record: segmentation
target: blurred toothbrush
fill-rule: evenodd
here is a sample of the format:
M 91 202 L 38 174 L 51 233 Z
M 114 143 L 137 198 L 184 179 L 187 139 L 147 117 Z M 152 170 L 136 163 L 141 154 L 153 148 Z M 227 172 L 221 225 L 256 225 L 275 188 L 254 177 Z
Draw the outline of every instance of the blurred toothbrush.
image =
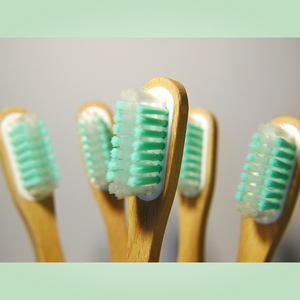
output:
M 190 110 L 188 122 L 182 164 L 178 187 L 179 205 L 179 239 L 178 262 L 204 262 L 204 252 L 206 225 L 213 192 L 216 163 L 217 139 L 217 127 L 215 119 L 212 114 L 206 110 L 199 108 Z
M 300 119 L 289 116 L 282 116 L 265 125 L 261 125 L 257 133 L 253 134 L 252 138 L 252 142 L 249 146 L 251 151 L 247 157 L 248 162 L 244 167 L 245 173 L 242 173 L 242 182 L 238 187 L 238 191 L 236 197 L 238 201 L 237 206 L 242 215 L 238 262 L 270 262 L 288 225 L 295 207 L 300 185 L 300 158 L 299 154 L 300 146 Z
M 108 190 L 119 198 L 128 197 L 128 239 L 127 262 L 158 262 L 164 234 L 175 194 L 179 176 L 188 114 L 188 100 L 184 87 L 177 81 L 162 77 L 151 79 L 145 86 L 143 90 L 129 90 L 121 94 L 122 101 L 117 102 L 117 113 L 114 118 L 116 123 L 113 128 L 115 135 L 112 140 L 113 148 L 111 153 L 112 157 L 106 179 L 111 182 Z
M 35 253 L 36 261 L 41 262 L 63 262 L 64 258 L 61 248 L 56 224 L 54 202 L 52 194 L 53 190 L 57 187 L 57 183 L 59 176 L 50 144 L 50 140 L 48 136 L 44 121 L 40 120 L 37 116 L 27 113 L 24 109 L 15 107 L 4 109 L 0 114 L 0 123 L 1 127 L 0 142 L 0 155 L 3 169 L 9 189 L 15 204 L 28 230 Z
M 103 104 L 96 101 L 85 103 L 80 109 L 77 117 L 78 129 L 78 136 L 82 155 L 89 183 L 98 204 L 103 217 L 106 228 L 108 238 L 110 253 L 110 260 L 113 262 L 122 262 L 126 261 L 127 240 L 127 234 L 126 221 L 124 207 L 124 200 L 118 201 L 114 195 L 108 193 L 108 183 L 106 179 L 107 165 L 110 159 L 110 152 L 112 148 L 111 143 L 111 130 L 113 122 L 112 116 L 110 110 Z

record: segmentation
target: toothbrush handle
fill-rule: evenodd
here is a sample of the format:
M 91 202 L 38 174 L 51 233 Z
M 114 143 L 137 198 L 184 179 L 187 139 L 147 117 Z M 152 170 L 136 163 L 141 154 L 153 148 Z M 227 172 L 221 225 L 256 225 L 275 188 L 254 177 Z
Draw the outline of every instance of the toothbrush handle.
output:
M 160 254 L 164 234 L 173 200 L 164 198 L 160 195 L 155 201 L 147 202 L 141 200 L 137 197 L 128 197 L 128 233 L 127 256 L 127 262 L 159 262 Z M 174 193 L 170 193 L 169 196 L 174 199 Z
M 278 233 L 280 227 L 276 226 L 278 222 L 272 224 L 266 225 L 256 223 L 255 221 L 249 218 L 250 219 L 242 219 L 241 224 L 241 230 L 239 250 L 238 255 L 237 262 L 270 262 L 272 259 L 280 239 L 284 232 Z
M 126 221 L 124 207 L 124 200 L 118 200 L 113 194 L 109 194 L 108 191 L 104 191 L 96 189 L 92 187 L 93 191 L 101 212 L 104 220 L 108 237 L 110 253 L 110 258 L 111 262 L 126 262 L 127 237 Z
M 209 196 L 207 191 L 203 191 L 200 195 L 193 198 L 186 197 L 179 192 L 178 194 L 179 198 L 179 244 L 178 255 L 177 262 L 204 262 L 204 251 L 205 239 L 206 227 L 211 197 L 211 192 Z
M 54 202 L 52 196 L 50 196 L 45 199 L 41 201 L 35 201 L 33 202 L 25 200 L 17 195 L 15 198 L 19 211 L 24 221 L 29 233 L 34 250 L 37 263 L 38 262 L 64 262 L 64 259 L 60 244 L 58 232 L 56 224 L 55 215 Z

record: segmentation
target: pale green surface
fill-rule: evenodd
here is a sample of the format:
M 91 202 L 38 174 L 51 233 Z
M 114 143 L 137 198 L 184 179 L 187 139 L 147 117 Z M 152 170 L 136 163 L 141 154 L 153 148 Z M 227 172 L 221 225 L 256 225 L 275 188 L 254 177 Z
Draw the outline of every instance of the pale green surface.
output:
M 62 299 L 87 299 L 91 300 L 96 299 L 137 299 L 141 300 L 166 299 L 178 300 L 187 299 L 241 299 L 245 300 L 252 299 L 288 299 L 291 295 L 294 300 L 299 294 L 299 278 L 300 264 L 294 264 L 181 264 L 101 264 L 97 263 L 91 264 L 86 263 L 52 264 L 16 264 L 8 263 L 1 265 L 0 272 L 1 286 L 0 293 L 1 299 L 41 299 L 45 300 Z
M 25 2 L 17 1 L 2 2 L 0 13 L 0 36 L 5 37 L 138 37 L 176 37 L 180 36 L 189 37 L 212 37 L 221 36 L 240 37 L 251 36 L 264 37 L 268 36 L 277 37 L 294 37 L 300 35 L 299 16 L 299 1 L 288 0 L 282 3 L 275 1 L 264 1 L 254 0 L 247 3 L 235 0 L 225 1 L 184 1 L 176 2 L 169 0 L 165 1 L 155 0 L 149 2 L 133 0 L 129 1 L 105 1 L 60 1 L 42 2 L 30 0 Z

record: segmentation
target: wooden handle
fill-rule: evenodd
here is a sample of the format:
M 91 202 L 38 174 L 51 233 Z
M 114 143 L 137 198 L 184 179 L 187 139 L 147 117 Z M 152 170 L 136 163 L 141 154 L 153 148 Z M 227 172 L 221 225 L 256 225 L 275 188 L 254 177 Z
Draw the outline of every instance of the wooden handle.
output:
M 299 190 L 300 180 L 300 154 L 296 162 L 296 167 L 283 211 L 281 217 L 276 222 L 266 225 L 260 224 L 251 219 L 242 219 L 241 224 L 241 228 L 239 249 L 237 261 L 240 262 L 270 262 L 272 259 L 282 237 L 288 225 L 295 207 Z M 271 121 L 276 124 L 284 123 L 292 125 L 296 127 L 300 132 L 300 121 L 298 118 L 287 116 L 282 116 Z
M 158 262 L 159 260 L 162 243 L 165 230 L 173 202 L 177 186 L 181 164 L 186 129 L 188 112 L 188 100 L 186 92 L 182 84 L 174 80 L 161 77 L 150 80 L 143 89 L 148 90 L 154 87 L 164 87 L 172 94 L 175 105 L 171 133 L 169 153 L 167 162 L 165 184 L 162 193 L 155 200 L 148 202 L 143 201 L 137 197 L 128 197 L 128 237 L 127 262 Z
M 36 259 L 39 262 L 63 262 L 64 259 L 59 240 L 59 237 L 56 224 L 54 203 L 52 195 L 40 201 L 27 201 L 20 196 L 17 190 L 8 157 L 2 136 L 0 134 L 0 156 L 6 180 L 11 194 L 15 204 L 24 222 L 29 233 L 34 250 Z M 26 113 L 25 109 L 14 107 L 5 110 L 0 113 L 0 124 L 6 115 L 16 112 L 21 113 Z
M 204 116 L 208 123 L 208 146 L 207 153 L 206 178 L 206 183 L 200 194 L 194 197 L 185 197 L 182 193 L 178 192 L 179 200 L 179 248 L 177 262 L 204 262 L 204 251 L 206 227 L 213 191 L 216 165 L 217 143 L 217 126 L 216 121 L 212 114 L 203 109 L 197 108 L 190 110 L 190 116 L 194 114 L 200 114 Z
M 94 187 L 92 183 L 89 181 L 90 186 L 92 190 L 102 215 L 105 225 L 108 238 L 109 247 L 110 253 L 110 262 L 126 262 L 127 238 L 127 230 L 125 213 L 124 200 L 119 200 L 113 195 L 108 193 L 108 191 L 103 191 L 98 189 Z M 104 104 L 97 101 L 92 101 L 85 104 L 81 107 L 79 111 L 78 118 L 80 113 L 89 107 L 99 107 L 106 111 L 110 119 L 112 125 L 114 122 L 110 110 Z M 81 151 L 81 154 L 84 162 L 83 152 Z M 80 150 L 82 147 L 79 142 Z M 78 135 L 79 141 L 80 142 L 80 139 Z

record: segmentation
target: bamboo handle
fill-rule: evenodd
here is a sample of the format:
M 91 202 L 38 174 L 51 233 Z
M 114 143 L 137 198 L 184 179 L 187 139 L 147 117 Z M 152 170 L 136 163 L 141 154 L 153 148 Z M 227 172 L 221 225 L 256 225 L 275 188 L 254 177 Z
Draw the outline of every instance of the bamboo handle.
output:
M 15 204 L 24 222 L 29 233 L 34 250 L 36 259 L 39 262 L 63 262 L 64 259 L 59 240 L 59 237 L 56 225 L 54 203 L 52 195 L 40 201 L 27 201 L 20 196 L 15 185 L 14 179 L 2 137 L 0 134 L 0 156 L 7 184 Z M 21 113 L 26 113 L 25 109 L 14 107 L 5 110 L 0 113 L 0 123 L 6 115 L 16 112 Z
M 190 115 L 196 114 L 200 114 L 205 117 L 208 123 L 208 143 L 206 167 L 206 183 L 200 194 L 194 197 L 185 197 L 182 193 L 178 192 L 179 202 L 179 245 L 177 261 L 180 262 L 203 262 L 204 258 L 205 240 L 206 228 L 209 210 L 211 203 L 215 178 L 217 151 L 217 124 L 213 115 L 204 109 L 197 108 L 190 110 Z
M 281 217 L 276 222 L 266 225 L 260 224 L 251 219 L 242 219 L 241 226 L 240 241 L 237 262 L 270 262 L 272 259 L 290 220 L 295 207 L 298 195 L 300 183 L 300 154 L 296 162 L 296 167 Z M 300 132 L 300 121 L 298 118 L 287 116 L 283 116 L 275 119 L 272 122 L 276 124 L 284 123 L 294 125 Z
M 127 237 L 126 219 L 125 217 L 124 200 L 118 200 L 113 194 L 109 194 L 108 191 L 104 191 L 98 190 L 92 187 L 94 195 L 99 206 L 106 228 L 108 238 L 110 253 L 110 261 L 115 262 L 126 262 Z
M 210 200 L 203 192 L 199 197 L 190 198 L 178 193 L 179 201 L 180 205 L 179 214 L 179 221 L 180 225 L 179 234 L 179 245 L 177 262 L 204 262 L 204 250 L 205 240 L 206 226 L 208 215 L 209 208 L 210 204 Z
M 89 183 L 100 210 L 104 221 L 108 238 L 109 247 L 110 253 L 110 261 L 115 262 L 126 262 L 127 237 L 127 227 L 125 213 L 124 200 L 119 200 L 113 195 L 108 193 L 108 191 L 103 191 L 94 187 L 90 180 Z M 112 115 L 110 111 L 106 105 L 97 101 L 91 101 L 84 104 L 79 110 L 79 114 L 86 109 L 90 107 L 98 107 L 105 110 L 110 119 L 112 125 L 113 121 Z M 80 142 L 79 144 L 80 149 L 82 148 Z M 81 152 L 82 158 L 83 158 L 82 150 Z
M 147 90 L 158 86 L 166 88 L 172 95 L 175 103 L 171 135 L 169 152 L 166 170 L 165 184 L 162 193 L 157 198 L 150 202 L 146 202 L 136 197 L 128 197 L 128 234 L 127 257 L 127 262 L 158 262 L 159 258 L 165 230 L 175 195 L 178 181 L 184 144 L 188 110 L 188 101 L 185 89 L 179 82 L 167 78 L 159 77 L 151 80 L 145 85 L 144 89 Z
M 52 196 L 47 197 L 49 198 L 43 200 L 39 202 L 30 202 L 20 198 L 17 200 L 22 210 L 22 215 L 30 235 L 34 250 L 37 263 L 38 262 L 64 262 L 64 257 L 62 252 L 57 228 L 56 224 L 54 208 L 54 204 Z

